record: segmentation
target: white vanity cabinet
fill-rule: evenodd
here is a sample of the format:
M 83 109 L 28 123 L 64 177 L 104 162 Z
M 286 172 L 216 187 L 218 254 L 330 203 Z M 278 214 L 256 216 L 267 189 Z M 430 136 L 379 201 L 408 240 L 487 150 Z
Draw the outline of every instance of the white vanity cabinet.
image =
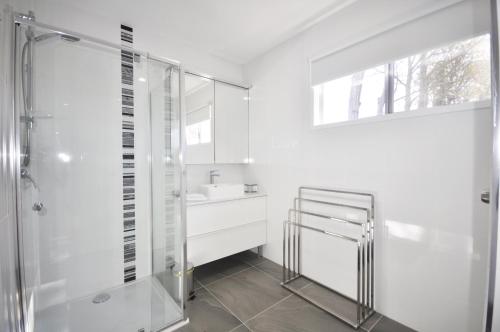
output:
M 188 260 L 196 266 L 203 264 L 249 249 L 265 244 L 267 237 L 266 196 L 261 194 L 254 194 L 235 199 L 188 203 L 187 210 L 187 248 Z

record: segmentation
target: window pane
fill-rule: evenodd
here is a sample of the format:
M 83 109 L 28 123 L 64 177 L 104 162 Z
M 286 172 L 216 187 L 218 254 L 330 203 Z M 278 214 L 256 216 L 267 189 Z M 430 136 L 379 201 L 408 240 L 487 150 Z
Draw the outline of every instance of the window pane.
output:
M 187 124 L 186 129 L 186 137 L 187 145 L 191 146 L 192 145 L 205 144 L 211 142 L 211 122 L 212 104 L 207 105 L 199 108 L 188 112 L 186 119 Z
M 490 55 L 489 34 L 455 43 L 428 51 L 396 61 L 394 67 L 394 111 L 398 112 L 483 100 L 490 99 Z
M 333 123 L 370 117 L 385 113 L 385 83 L 386 71 L 385 66 L 380 66 L 317 85 L 313 87 L 314 99 L 314 125 Z

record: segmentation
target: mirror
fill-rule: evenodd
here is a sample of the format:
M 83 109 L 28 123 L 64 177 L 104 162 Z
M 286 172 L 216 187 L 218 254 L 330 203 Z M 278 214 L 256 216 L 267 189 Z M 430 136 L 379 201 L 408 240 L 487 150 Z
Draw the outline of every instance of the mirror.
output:
M 186 123 L 186 164 L 240 164 L 249 162 L 249 106 L 248 89 L 234 85 L 212 80 L 195 74 L 186 73 L 185 78 Z
M 248 89 L 216 81 L 215 84 L 216 117 L 215 126 L 215 163 L 249 163 L 249 106 Z
M 186 73 L 185 80 L 186 124 L 186 164 L 209 164 L 214 163 L 214 81 L 203 77 Z

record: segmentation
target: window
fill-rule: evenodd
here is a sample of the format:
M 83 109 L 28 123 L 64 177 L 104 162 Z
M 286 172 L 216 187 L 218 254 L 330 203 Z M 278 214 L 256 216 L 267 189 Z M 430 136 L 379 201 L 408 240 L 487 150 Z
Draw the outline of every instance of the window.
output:
M 394 63 L 394 112 L 399 112 L 484 100 L 490 99 L 490 62 L 489 35 L 482 36 L 451 44 L 402 59 Z
M 314 113 L 314 126 L 354 120 L 382 115 L 393 112 L 401 112 L 490 99 L 490 55 L 489 34 L 454 43 L 410 56 L 388 64 L 372 68 L 322 83 L 313 86 Z
M 386 70 L 385 66 L 380 66 L 317 85 L 314 88 L 314 124 L 316 125 L 354 120 L 379 115 L 384 113 L 385 101 L 385 86 Z
M 211 111 L 212 105 L 209 104 L 198 109 L 188 112 L 187 116 L 186 137 L 186 141 L 187 145 L 193 145 L 206 144 L 211 142 Z

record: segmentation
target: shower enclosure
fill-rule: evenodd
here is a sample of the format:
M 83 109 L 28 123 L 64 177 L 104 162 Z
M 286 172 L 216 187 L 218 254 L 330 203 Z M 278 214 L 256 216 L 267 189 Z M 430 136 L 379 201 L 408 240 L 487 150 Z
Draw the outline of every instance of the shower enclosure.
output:
M 184 282 L 182 274 L 185 265 L 184 196 L 182 173 L 181 88 L 183 77 L 179 64 L 154 58 L 143 52 L 36 23 L 32 16 L 16 15 L 15 20 L 14 90 L 17 133 L 18 173 L 17 185 L 19 266 L 21 271 L 23 324 L 25 331 L 49 332 L 62 331 L 159 331 L 184 321 Z

